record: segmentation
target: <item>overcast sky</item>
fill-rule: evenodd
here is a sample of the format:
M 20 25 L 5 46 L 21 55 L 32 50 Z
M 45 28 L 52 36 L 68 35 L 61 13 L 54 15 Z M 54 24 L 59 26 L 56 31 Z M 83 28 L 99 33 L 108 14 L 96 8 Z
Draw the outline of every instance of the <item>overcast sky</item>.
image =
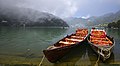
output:
M 120 10 L 120 0 L 0 0 L 0 5 L 7 6 L 15 6 L 19 7 L 30 8 L 40 11 L 44 12 L 48 12 L 60 17 L 64 18 L 67 17 L 81 17 L 86 18 L 92 16 L 99 16 L 107 13 L 114 12 L 118 12 L 116 11 Z

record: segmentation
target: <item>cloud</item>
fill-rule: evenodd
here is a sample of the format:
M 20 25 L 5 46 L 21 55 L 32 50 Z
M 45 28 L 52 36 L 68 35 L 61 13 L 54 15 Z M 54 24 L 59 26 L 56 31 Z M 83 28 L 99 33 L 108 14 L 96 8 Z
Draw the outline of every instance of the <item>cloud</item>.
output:
M 69 17 L 73 16 L 76 12 L 78 8 L 77 5 L 76 1 L 70 0 L 24 0 L 27 2 L 21 3 L 20 2 L 18 6 L 21 7 L 30 8 L 44 12 L 52 13 L 53 14 L 62 18 Z
M 100 15 L 107 13 L 112 12 L 119 10 L 120 4 L 120 0 L 0 0 L 0 7 L 1 5 L 6 6 L 15 6 L 19 7 L 30 8 L 43 12 L 47 12 L 53 14 L 62 18 L 68 17 L 72 17 L 76 16 L 79 17 L 84 16 L 81 18 L 87 18 L 89 13 L 89 16 L 93 16 Z
M 80 18 L 86 19 L 90 17 L 90 15 L 86 15 L 88 16 L 83 16 Z

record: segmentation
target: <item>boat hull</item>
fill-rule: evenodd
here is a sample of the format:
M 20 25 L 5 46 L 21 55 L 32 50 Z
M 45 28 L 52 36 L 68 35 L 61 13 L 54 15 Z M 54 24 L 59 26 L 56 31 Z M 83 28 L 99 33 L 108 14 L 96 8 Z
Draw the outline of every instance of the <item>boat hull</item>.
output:
M 98 56 L 100 55 L 100 57 L 103 62 L 107 60 L 110 56 L 112 51 L 112 47 L 111 49 L 106 51 L 107 50 L 102 50 L 102 49 L 95 46 L 91 44 L 90 44 L 92 48 Z M 104 51 L 104 54 L 101 54 L 100 53 L 101 49 L 103 53 Z M 106 54 L 105 55 L 105 53 L 106 53 Z
M 74 47 L 78 45 L 79 43 L 78 44 L 74 44 L 69 46 L 67 46 L 60 48 L 49 50 L 43 50 L 43 52 L 45 55 L 45 56 L 50 62 L 55 63 L 56 62 L 61 58 L 67 53 Z
M 114 40 L 112 39 L 114 38 L 112 38 L 108 36 L 107 36 L 113 43 L 114 44 L 110 47 L 98 47 L 89 41 L 90 37 L 90 34 L 87 39 L 88 41 L 88 43 L 94 51 L 99 57 L 100 54 L 100 59 L 104 62 L 105 61 L 109 58 L 110 58 L 113 48 L 115 44 Z
M 76 33 L 69 35 L 68 35 L 54 44 L 51 46 L 50 46 L 45 50 L 43 50 L 43 52 L 45 56 L 49 61 L 53 63 L 58 61 L 60 59 L 65 55 L 67 54 L 65 53 L 67 53 L 75 47 L 84 43 L 84 41 L 85 43 L 87 38 L 88 32 L 88 30 L 84 29 L 80 30 L 82 29 L 80 29 L 76 31 Z

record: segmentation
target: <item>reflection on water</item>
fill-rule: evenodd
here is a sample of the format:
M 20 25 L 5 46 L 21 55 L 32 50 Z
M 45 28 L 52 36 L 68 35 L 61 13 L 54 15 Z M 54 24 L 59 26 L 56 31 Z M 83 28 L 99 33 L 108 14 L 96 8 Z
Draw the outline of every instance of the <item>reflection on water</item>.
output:
M 115 46 L 113 50 L 114 58 L 114 63 L 119 63 L 120 59 L 120 51 L 119 53 L 120 49 L 120 29 L 107 29 L 108 36 L 109 35 L 113 37 L 114 37 L 115 42 Z
M 60 39 L 64 37 L 65 35 L 70 34 L 76 30 L 71 28 L 70 29 L 56 28 L 7 28 L 3 27 L 1 28 L 0 29 L 0 64 L 10 64 L 14 65 L 18 64 L 25 64 L 24 66 L 28 66 L 26 64 L 33 65 L 37 65 L 39 64 L 41 60 L 43 55 L 42 50 L 47 48 L 50 45 L 56 42 Z M 97 60 L 98 59 L 96 54 L 95 54 L 91 48 L 87 43 L 83 43 L 76 47 L 70 50 L 72 51 L 70 52 L 61 59 L 56 63 L 51 63 L 45 58 L 43 62 L 43 66 L 45 65 L 48 66 L 67 66 L 71 65 L 72 66 L 79 65 L 86 66 L 90 65 L 93 66 Z M 104 64 L 100 59 L 99 64 L 101 66 L 106 64 L 120 64 L 120 54 L 119 50 L 120 44 L 120 38 L 119 40 L 120 34 L 120 30 L 112 29 L 106 29 L 108 35 L 113 36 L 116 44 L 112 54 L 110 58 Z

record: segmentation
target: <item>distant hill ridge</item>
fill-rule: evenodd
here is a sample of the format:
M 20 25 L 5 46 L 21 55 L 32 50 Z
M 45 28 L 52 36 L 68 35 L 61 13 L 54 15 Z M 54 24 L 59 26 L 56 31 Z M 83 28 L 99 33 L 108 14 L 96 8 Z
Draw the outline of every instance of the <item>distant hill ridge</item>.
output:
M 64 19 L 69 25 L 76 27 L 75 25 L 77 24 L 79 26 L 85 26 L 83 27 L 88 26 L 92 26 L 100 24 L 108 23 L 115 22 L 119 20 L 120 20 L 120 10 L 115 13 L 108 13 L 101 16 L 94 16 L 87 18 L 89 19 L 77 18 L 73 17 Z
M 88 19 L 92 24 L 93 22 L 93 25 L 101 24 L 106 23 L 114 22 L 115 20 L 115 22 L 119 20 L 120 20 L 120 10 L 115 13 L 108 13 L 98 17 L 93 18 L 95 17 L 91 18 L 88 18 Z

